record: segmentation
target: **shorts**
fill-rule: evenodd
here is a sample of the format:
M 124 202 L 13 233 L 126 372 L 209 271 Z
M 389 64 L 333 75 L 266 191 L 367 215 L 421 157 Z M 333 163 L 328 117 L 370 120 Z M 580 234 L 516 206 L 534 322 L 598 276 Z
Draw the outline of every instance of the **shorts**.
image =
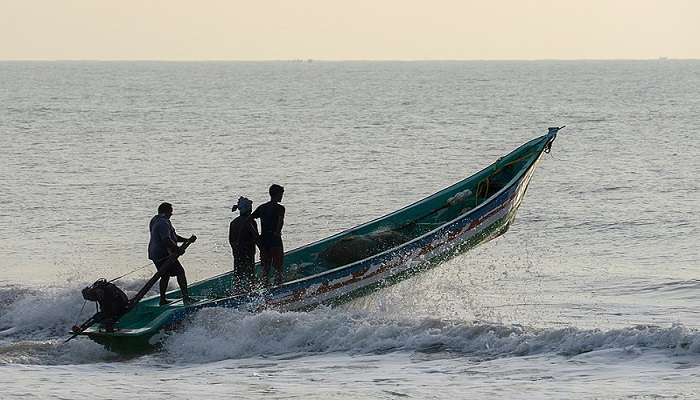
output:
M 176 260 L 167 259 L 157 263 L 154 261 L 156 267 L 159 272 L 162 272 L 162 276 L 175 277 L 180 275 L 184 275 L 185 273 L 184 269 L 180 262 L 176 258 Z
M 260 237 L 260 248 L 270 249 L 278 247 L 281 248 L 283 247 L 283 244 L 281 236 L 269 233 L 263 232 Z

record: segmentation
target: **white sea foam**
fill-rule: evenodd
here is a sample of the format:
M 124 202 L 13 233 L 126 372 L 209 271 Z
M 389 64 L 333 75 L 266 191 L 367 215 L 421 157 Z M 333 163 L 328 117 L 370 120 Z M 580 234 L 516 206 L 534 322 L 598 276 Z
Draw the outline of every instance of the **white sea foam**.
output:
M 392 319 L 381 313 L 322 308 L 309 312 L 289 312 L 265 311 L 256 315 L 229 309 L 214 308 L 200 311 L 166 338 L 163 356 L 178 362 L 208 362 L 226 359 L 297 353 L 312 354 L 338 352 L 353 354 L 383 353 L 395 351 L 426 352 L 452 352 L 475 358 L 497 358 L 549 353 L 569 356 L 605 349 L 664 349 L 673 353 L 691 354 L 700 353 L 700 332 L 680 325 L 666 326 L 639 326 L 609 330 L 588 330 L 571 327 L 559 329 L 533 329 L 521 326 L 486 322 L 472 322 L 445 320 L 436 318 Z M 86 284 L 77 284 L 73 287 L 30 289 L 7 287 L 0 289 L 0 363 L 66 364 L 92 362 L 112 359 L 116 356 L 88 340 L 75 340 L 66 345 L 61 344 L 83 303 L 79 290 Z M 124 281 L 122 285 L 129 293 L 138 288 L 141 281 Z M 81 318 L 86 319 L 91 310 L 84 310 Z
M 87 303 L 83 312 L 79 313 L 84 302 L 80 290 L 89 284 L 85 282 L 76 283 L 69 286 L 57 287 L 26 288 L 14 286 L 0 287 L 0 364 L 44 364 L 49 365 L 90 363 L 113 360 L 117 358 L 115 354 L 108 351 L 102 346 L 85 339 L 78 339 L 65 343 L 71 326 L 84 320 L 94 313 L 94 303 Z M 129 293 L 133 293 L 142 283 L 138 280 L 126 280 L 119 285 Z
M 12 297 L 3 308 L 0 317 L 0 327 L 4 328 L 4 332 L 10 332 L 5 336 L 26 337 L 36 339 L 49 339 L 66 333 L 74 323 L 83 302 L 79 287 L 71 288 L 52 288 L 30 289 L 20 292 L 16 290 L 0 291 L 0 296 Z M 89 310 L 83 314 L 87 315 L 91 310 Z
M 76 282 L 68 286 L 56 287 L 25 288 L 14 286 L 0 287 L 0 337 L 8 337 L 17 339 L 40 340 L 48 340 L 59 337 L 64 337 L 73 325 L 89 318 L 95 311 L 95 305 L 91 302 L 87 302 L 84 309 L 80 312 L 84 302 L 80 290 L 91 283 L 85 282 Z M 128 294 L 133 294 L 144 283 L 139 280 L 124 280 L 117 283 Z
M 42 341 L 38 340 L 26 340 L 9 343 L 0 343 L 0 365 L 7 364 L 59 365 L 92 363 L 119 360 L 120 356 L 107 350 L 102 346 L 89 340 L 74 340 L 64 344 L 64 339 L 55 339 Z
M 307 313 L 266 311 L 259 314 L 248 314 L 226 309 L 208 309 L 200 312 L 180 331 L 173 334 L 166 340 L 165 348 L 168 355 L 179 361 L 188 362 L 207 362 L 225 359 L 291 353 L 309 353 L 346 352 L 354 354 L 400 351 L 426 352 L 445 351 L 481 358 L 491 358 L 550 353 L 569 356 L 598 350 L 616 348 L 665 349 L 675 353 L 700 353 L 700 332 L 678 325 L 668 327 L 640 326 L 611 330 L 583 330 L 574 328 L 554 329 L 533 329 L 482 322 L 472 323 L 425 318 L 416 320 L 392 320 L 364 313 L 350 313 L 337 310 L 322 309 Z

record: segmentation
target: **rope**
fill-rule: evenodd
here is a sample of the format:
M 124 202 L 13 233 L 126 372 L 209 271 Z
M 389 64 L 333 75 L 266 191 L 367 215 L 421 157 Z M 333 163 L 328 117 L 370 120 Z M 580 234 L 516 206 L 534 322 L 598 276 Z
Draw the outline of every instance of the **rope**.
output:
M 145 268 L 150 265 L 151 265 L 151 261 L 133 270 L 115 278 L 107 282 L 113 282 L 118 280 L 133 273 Z M 158 263 L 167 259 L 171 257 L 170 255 L 155 261 L 155 263 Z
M 76 326 L 78 324 L 79 318 L 81 315 L 84 309 L 87 302 L 87 300 L 85 300 L 80 310 L 80 311 L 75 318 L 76 322 L 75 323 Z
M 478 184 L 476 188 L 475 195 L 475 207 L 478 206 L 479 202 L 479 197 L 483 198 L 482 199 L 482 200 L 488 197 L 488 192 L 490 185 L 490 177 L 491 176 L 487 177 Z
M 145 268 L 146 267 L 151 264 L 150 262 L 148 263 L 143 265 L 133 270 L 115 278 L 107 282 L 113 282 L 118 280 L 133 273 Z

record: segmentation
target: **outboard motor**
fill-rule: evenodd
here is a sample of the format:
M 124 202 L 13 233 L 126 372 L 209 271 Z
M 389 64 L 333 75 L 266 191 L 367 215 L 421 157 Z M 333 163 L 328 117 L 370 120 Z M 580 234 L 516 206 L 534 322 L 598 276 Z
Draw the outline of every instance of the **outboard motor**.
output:
M 99 306 L 99 320 L 105 327 L 108 332 L 114 331 L 114 325 L 118 319 L 128 310 L 129 302 L 128 296 L 114 284 L 103 279 L 101 279 L 82 290 L 82 295 L 85 300 L 97 302 Z

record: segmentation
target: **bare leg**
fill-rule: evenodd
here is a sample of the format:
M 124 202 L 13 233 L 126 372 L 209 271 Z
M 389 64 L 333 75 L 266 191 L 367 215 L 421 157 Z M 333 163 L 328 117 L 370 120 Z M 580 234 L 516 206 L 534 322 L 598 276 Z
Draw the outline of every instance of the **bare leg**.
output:
M 162 305 L 167 303 L 166 297 L 166 293 L 168 286 L 169 280 L 169 276 L 161 276 L 160 281 L 159 287 L 160 289 L 160 304 Z
M 271 263 L 275 269 L 275 285 L 281 285 L 283 282 L 283 260 L 284 254 L 282 248 L 277 248 L 273 250 Z
M 183 300 L 189 298 L 188 292 L 188 288 L 186 276 L 185 274 L 179 274 L 177 277 L 177 281 L 181 291 L 182 296 Z
M 270 287 L 271 258 L 268 251 L 262 251 L 261 249 L 260 259 L 262 267 L 262 283 L 264 287 Z

